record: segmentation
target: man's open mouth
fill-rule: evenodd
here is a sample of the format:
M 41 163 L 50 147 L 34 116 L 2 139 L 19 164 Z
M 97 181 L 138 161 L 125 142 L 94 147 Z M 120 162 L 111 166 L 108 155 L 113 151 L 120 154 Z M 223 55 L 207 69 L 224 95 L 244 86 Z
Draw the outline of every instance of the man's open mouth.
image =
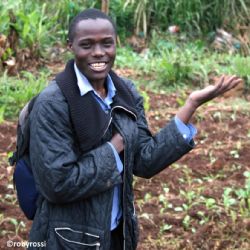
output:
M 108 62 L 98 62 L 94 63 L 90 63 L 89 65 L 92 70 L 97 71 L 101 71 L 105 70 L 108 64 L 106 63 Z

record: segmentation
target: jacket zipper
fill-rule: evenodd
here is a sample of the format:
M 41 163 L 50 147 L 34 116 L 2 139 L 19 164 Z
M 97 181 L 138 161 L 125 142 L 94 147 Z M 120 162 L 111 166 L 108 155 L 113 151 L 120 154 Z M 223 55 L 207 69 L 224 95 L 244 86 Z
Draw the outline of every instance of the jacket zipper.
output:
M 126 141 L 124 136 L 120 128 L 119 127 L 119 126 L 116 127 L 120 130 L 119 132 L 123 137 L 125 142 L 124 153 L 123 160 L 124 158 L 123 171 L 123 202 L 122 206 L 123 212 L 123 248 L 124 250 L 126 249 L 125 232 L 125 215 L 124 211 L 125 205 L 125 178 L 126 174 L 125 176 L 126 168 Z
M 126 174 L 125 176 L 126 166 L 126 156 L 125 158 L 126 152 L 126 143 L 125 138 L 122 132 L 121 133 L 121 129 L 117 125 L 116 123 L 116 126 L 123 137 L 125 142 L 124 153 L 123 160 L 124 158 L 123 169 L 123 202 L 122 206 L 123 216 L 123 248 L 124 250 L 126 249 L 125 232 L 125 215 L 124 211 L 125 205 L 125 178 Z
M 137 121 L 137 117 L 136 114 L 131 111 L 127 109 L 122 106 L 114 106 L 111 110 L 110 115 L 111 115 L 114 109 L 120 108 L 133 115 Z
M 133 115 L 137 121 L 137 117 L 136 114 L 135 114 L 131 111 L 127 109 L 122 106 L 116 106 L 112 108 L 110 112 L 110 119 L 108 124 L 103 134 L 103 137 L 105 135 L 111 123 L 113 118 L 112 117 L 112 112 L 115 110 L 113 109 L 120 108 Z
M 125 203 L 125 180 L 126 162 L 126 142 L 125 137 L 122 132 L 118 125 L 117 127 L 118 127 L 120 131 L 119 131 L 123 137 L 125 142 L 124 153 L 124 167 L 123 172 L 124 170 L 123 177 L 123 248 L 124 250 L 126 249 L 125 232 L 125 215 L 124 211 Z M 137 116 L 131 111 L 127 109 L 122 106 L 116 106 L 111 109 L 110 114 L 111 117 L 108 125 L 106 129 L 104 134 L 106 133 L 112 121 L 112 113 L 115 109 L 120 108 L 133 115 L 137 121 Z
M 105 135 L 111 123 L 113 118 L 111 116 L 109 122 L 103 134 L 103 137 Z M 109 114 L 111 115 L 111 113 Z

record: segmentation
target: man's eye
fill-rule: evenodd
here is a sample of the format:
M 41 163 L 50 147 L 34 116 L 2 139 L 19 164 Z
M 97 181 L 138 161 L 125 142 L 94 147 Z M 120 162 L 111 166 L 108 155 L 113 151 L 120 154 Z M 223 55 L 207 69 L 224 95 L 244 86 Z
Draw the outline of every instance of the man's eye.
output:
M 106 47 L 110 47 L 114 44 L 113 41 L 106 41 L 102 44 Z
M 86 43 L 79 45 L 84 49 L 88 49 L 92 46 L 90 45 L 92 44 Z

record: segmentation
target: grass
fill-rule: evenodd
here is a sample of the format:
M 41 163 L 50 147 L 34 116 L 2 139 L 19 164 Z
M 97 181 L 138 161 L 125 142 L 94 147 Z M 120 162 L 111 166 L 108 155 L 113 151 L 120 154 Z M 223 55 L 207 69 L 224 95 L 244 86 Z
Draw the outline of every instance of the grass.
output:
M 153 1 L 143 0 L 125 0 L 125 8 L 131 5 L 134 9 L 134 24 L 136 33 L 143 33 L 144 37 L 148 35 L 152 29 L 158 29 L 165 31 L 167 27 L 174 24 L 179 26 L 181 29 L 186 31 L 191 34 L 201 34 L 213 30 L 217 27 L 235 28 L 236 24 L 244 24 L 250 19 L 249 4 L 249 0 L 233 0 L 229 1 L 215 0 L 192 0 L 188 1 L 184 0 L 157 0 Z
M 4 73 L 0 78 L 0 121 L 3 121 L 5 119 L 11 119 L 15 118 L 16 119 L 20 110 L 31 98 L 39 93 L 48 83 L 48 77 L 49 73 L 41 72 L 36 76 L 34 74 L 27 72 L 22 72 L 21 76 L 15 77 L 11 77 Z
M 209 80 L 209 76 L 212 75 L 217 76 L 223 74 L 235 74 L 244 79 L 247 87 L 250 88 L 250 75 L 249 71 L 250 67 L 250 58 L 241 56 L 239 54 L 233 55 L 219 53 L 209 50 L 203 45 L 199 45 L 198 42 L 194 43 L 183 43 L 180 45 L 175 43 L 174 41 L 165 43 L 161 41 L 158 42 L 159 46 L 153 43 L 152 48 L 147 49 L 145 53 L 139 54 L 135 53 L 131 48 L 127 47 L 117 48 L 116 68 L 124 68 L 133 69 L 134 75 L 137 76 L 139 84 L 145 85 L 145 76 L 148 80 L 146 86 L 152 89 L 172 89 L 178 87 L 182 87 L 187 85 L 191 86 L 204 87 Z

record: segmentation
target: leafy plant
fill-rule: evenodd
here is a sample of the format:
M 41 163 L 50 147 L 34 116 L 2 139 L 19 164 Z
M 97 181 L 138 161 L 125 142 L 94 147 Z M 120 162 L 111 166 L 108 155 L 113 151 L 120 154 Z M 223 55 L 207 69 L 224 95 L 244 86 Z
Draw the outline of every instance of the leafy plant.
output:
M 205 206 L 209 209 L 217 208 L 216 201 L 216 200 L 212 198 L 209 198 L 205 199 Z
M 1 33 L 6 34 L 4 35 L 8 35 L 9 29 L 9 24 L 10 20 L 8 10 L 8 8 L 6 8 L 5 3 L 4 5 L 2 1 L 0 4 L 0 29 Z
M 170 190 L 169 189 L 165 184 L 163 188 L 163 193 L 159 195 L 158 200 L 159 198 L 159 201 L 163 206 L 161 210 L 159 211 L 162 213 L 164 213 L 165 209 L 171 208 L 174 206 L 168 201 L 168 197 L 167 196 Z
M 185 198 L 189 206 L 190 205 L 191 205 L 193 200 L 196 198 L 197 194 L 193 191 L 188 191 L 180 190 L 180 195 Z
M 187 230 L 189 228 L 191 221 L 191 217 L 188 215 L 186 215 L 183 220 L 182 223 L 185 229 Z
M 173 226 L 169 224 L 164 224 L 160 229 L 160 233 L 162 233 L 166 231 L 169 231 Z
M 250 75 L 249 71 L 250 67 L 250 57 L 242 57 L 238 55 L 237 54 L 234 58 L 234 60 L 232 62 L 231 70 L 233 74 L 236 74 L 244 79 L 245 79 L 245 84 L 246 82 L 247 87 L 250 87 Z
M 152 197 L 151 193 L 146 193 L 144 197 L 144 201 L 146 202 L 150 200 Z
M 181 60 L 180 60 L 176 58 L 170 57 L 168 53 L 162 53 L 162 57 L 158 68 L 157 68 L 159 79 L 161 84 L 168 85 L 174 85 L 178 82 L 183 82 L 184 79 L 187 79 L 189 74 L 191 70 L 190 66 Z
M 48 44 L 50 37 L 50 31 L 53 23 L 49 22 L 45 12 L 46 6 L 46 2 L 41 6 L 37 5 L 32 11 L 27 12 L 24 8 L 19 10 L 16 15 L 16 22 L 11 24 L 17 31 L 19 35 L 21 48 L 27 47 L 31 49 L 32 53 L 36 56 L 41 55 L 43 48 Z
M 236 204 L 237 202 L 237 200 L 236 199 L 232 197 L 233 189 L 231 188 L 226 188 L 224 189 L 223 198 L 223 203 L 226 209 L 226 210 L 230 210 L 229 209 L 231 206 Z
M 245 170 L 244 175 L 246 178 L 245 184 L 244 188 L 239 189 L 235 190 L 235 193 L 240 200 L 240 204 L 241 210 L 243 215 L 250 216 L 250 171 L 246 171 Z
M 167 27 L 172 24 L 179 25 L 181 29 L 192 34 L 193 33 L 206 33 L 213 30 L 217 27 L 226 26 L 234 29 L 236 23 L 248 24 L 247 23 L 250 19 L 250 13 L 249 9 L 250 3 L 248 0 L 220 1 L 216 0 L 194 0 L 190 1 L 182 0 L 158 0 L 154 1 L 142 0 L 134 1 L 136 0 L 126 0 L 124 4 L 125 8 L 130 5 L 134 7 L 134 19 L 137 35 L 141 30 L 146 37 L 150 27 L 155 29 L 166 30 Z
M 0 109 L 4 111 L 2 111 L 4 119 L 9 118 L 16 118 L 20 110 L 29 100 L 43 89 L 47 84 L 48 73 L 40 73 L 37 77 L 32 74 L 28 72 L 23 72 L 22 78 L 18 77 L 9 77 L 5 73 L 0 79 Z
M 5 105 L 1 105 L 3 106 L 0 106 L 0 124 L 4 121 L 4 117 L 5 109 L 6 108 Z

